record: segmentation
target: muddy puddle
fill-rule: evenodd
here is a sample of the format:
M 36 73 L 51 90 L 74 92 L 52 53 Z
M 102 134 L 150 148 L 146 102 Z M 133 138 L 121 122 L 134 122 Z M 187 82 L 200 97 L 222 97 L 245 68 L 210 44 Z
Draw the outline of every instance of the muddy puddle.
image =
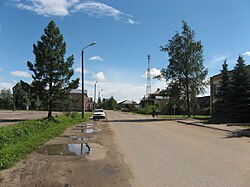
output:
M 47 145 L 42 147 L 37 150 L 37 153 L 48 155 L 53 155 L 68 156 L 73 155 L 71 156 L 78 155 L 86 155 L 90 153 L 90 148 L 87 143 L 86 145 L 85 143 L 83 144 L 57 144 Z
M 96 132 L 96 129 L 90 128 L 85 128 L 83 129 L 71 129 L 75 132 L 79 132 L 86 133 L 92 133 Z
M 84 125 L 77 125 L 74 127 L 79 128 L 93 128 L 94 124 L 88 124 Z
M 86 137 L 81 137 L 74 135 L 70 136 L 64 136 L 67 138 L 73 139 L 74 140 L 78 140 L 87 141 L 90 139 Z

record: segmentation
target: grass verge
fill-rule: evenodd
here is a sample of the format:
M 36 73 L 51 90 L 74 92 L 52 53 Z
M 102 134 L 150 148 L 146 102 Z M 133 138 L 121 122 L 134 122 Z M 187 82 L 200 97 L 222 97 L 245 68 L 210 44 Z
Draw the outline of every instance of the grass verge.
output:
M 210 119 L 210 116 L 198 115 L 188 117 L 187 115 L 159 115 L 159 117 L 166 118 L 180 119 L 193 118 L 193 119 L 206 120 Z
M 38 148 L 38 146 L 42 144 L 52 138 L 61 134 L 68 128 L 73 125 L 77 124 L 83 121 L 80 114 L 74 113 L 69 113 L 62 116 L 57 116 L 51 119 L 37 120 L 31 120 L 22 122 L 12 126 L 1 127 L 0 130 L 0 170 L 5 169 L 13 165 L 18 161 L 25 157 L 29 153 L 33 151 Z M 91 113 L 85 113 L 84 122 L 89 117 L 93 114 Z

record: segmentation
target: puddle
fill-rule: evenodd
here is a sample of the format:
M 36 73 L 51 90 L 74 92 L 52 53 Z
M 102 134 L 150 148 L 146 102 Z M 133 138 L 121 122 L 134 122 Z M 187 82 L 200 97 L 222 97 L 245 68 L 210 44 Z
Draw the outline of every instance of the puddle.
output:
M 76 140 L 88 141 L 90 139 L 85 137 L 80 137 L 73 135 L 71 136 L 66 136 L 69 138 Z
M 50 155 L 57 155 L 66 156 L 73 155 L 71 156 L 78 155 L 85 155 L 89 154 L 90 150 L 91 149 L 87 147 L 89 146 L 85 144 L 53 144 L 55 145 L 50 145 L 44 146 L 38 149 L 37 152 L 41 154 Z
M 76 132 L 88 133 L 92 133 L 96 132 L 96 130 L 92 128 L 87 128 L 85 129 L 71 129 L 74 130 Z
M 77 125 L 74 127 L 79 128 L 93 128 L 94 124 L 88 124 L 84 125 Z
M 100 169 L 100 172 L 105 175 L 108 176 L 109 176 L 115 173 L 115 172 L 112 168 L 108 167 L 102 167 L 104 168 Z

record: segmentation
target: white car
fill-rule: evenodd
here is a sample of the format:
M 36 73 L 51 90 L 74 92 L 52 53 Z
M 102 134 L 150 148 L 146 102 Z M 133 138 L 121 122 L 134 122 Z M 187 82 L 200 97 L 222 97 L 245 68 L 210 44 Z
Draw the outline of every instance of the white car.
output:
M 105 114 L 103 109 L 95 109 L 93 116 L 93 120 L 100 119 L 105 119 Z

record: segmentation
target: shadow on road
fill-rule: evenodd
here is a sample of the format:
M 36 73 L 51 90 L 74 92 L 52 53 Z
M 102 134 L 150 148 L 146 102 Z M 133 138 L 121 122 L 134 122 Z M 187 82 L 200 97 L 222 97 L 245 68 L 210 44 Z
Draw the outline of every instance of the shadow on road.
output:
M 224 138 L 237 138 L 246 137 L 250 137 L 250 127 L 249 129 L 245 129 L 236 131 L 228 134 L 229 135 Z
M 18 122 L 25 121 L 28 119 L 0 119 L 0 123 L 5 122 Z
M 166 121 L 173 121 L 177 119 L 167 119 L 157 118 L 153 118 L 151 119 L 126 119 L 112 120 L 107 120 L 107 122 L 136 122 L 140 123 L 149 122 Z

